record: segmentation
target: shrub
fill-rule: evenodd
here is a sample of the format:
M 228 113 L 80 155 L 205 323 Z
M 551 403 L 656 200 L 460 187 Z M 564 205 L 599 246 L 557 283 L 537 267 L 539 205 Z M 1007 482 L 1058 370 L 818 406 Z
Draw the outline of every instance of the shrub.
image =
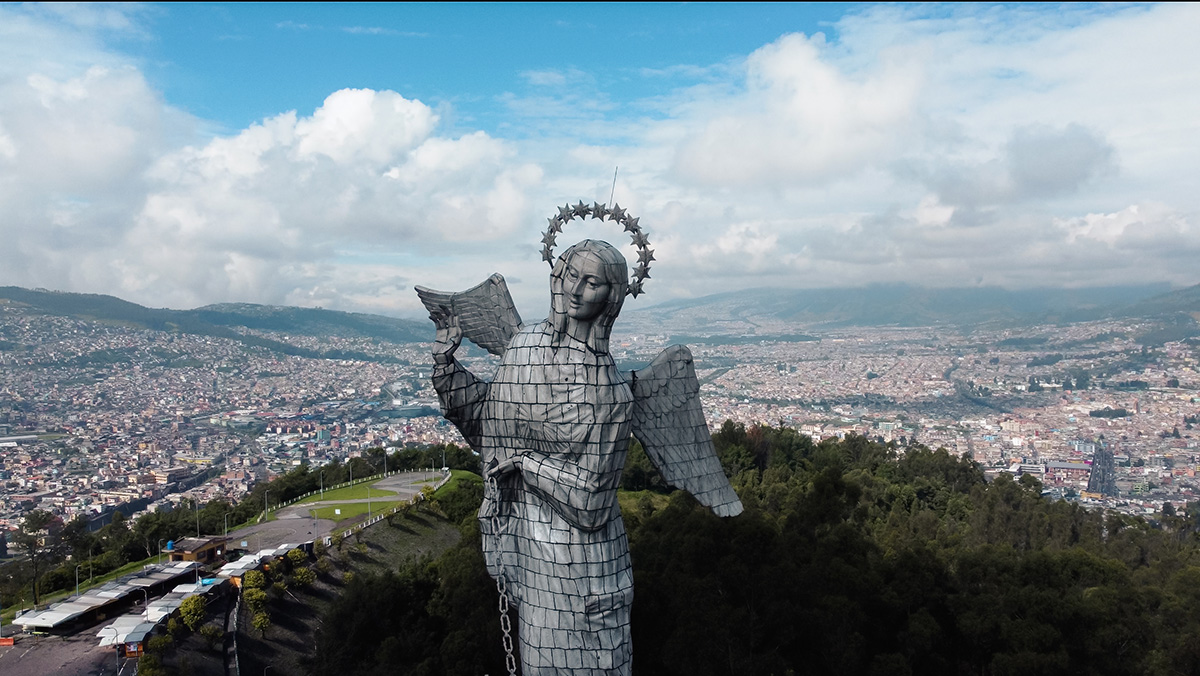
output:
M 243 588 L 253 588 L 262 589 L 267 586 L 267 582 L 266 577 L 263 572 L 256 570 L 252 570 L 246 572 L 243 578 Z
M 208 624 L 201 627 L 199 633 L 201 637 L 205 640 L 210 650 L 215 650 L 224 637 L 224 631 L 215 625 Z
M 263 639 L 265 639 L 267 629 L 272 625 L 269 613 L 264 612 L 254 614 L 252 621 L 253 628 L 260 631 Z
M 316 582 L 316 574 L 310 567 L 298 567 L 293 575 L 293 579 L 295 583 L 302 587 L 307 587 Z
M 173 639 L 168 635 L 152 636 L 147 642 L 146 647 L 147 652 L 157 655 L 160 655 L 169 649 L 174 645 Z
M 180 616 L 183 621 L 191 631 L 195 631 L 204 621 L 206 613 L 206 600 L 204 596 L 200 595 L 195 595 L 187 597 L 183 600 L 180 606 Z
M 257 614 L 264 612 L 268 600 L 266 592 L 262 589 L 258 588 L 248 588 L 243 593 L 243 599 L 252 612 Z
M 307 561 L 308 555 L 302 550 L 298 548 L 294 548 L 287 553 L 287 557 L 294 567 L 298 567 Z

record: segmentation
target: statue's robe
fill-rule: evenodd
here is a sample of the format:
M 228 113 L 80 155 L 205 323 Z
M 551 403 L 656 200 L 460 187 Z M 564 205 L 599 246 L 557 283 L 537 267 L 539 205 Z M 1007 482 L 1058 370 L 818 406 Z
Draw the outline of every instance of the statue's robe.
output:
M 493 578 L 503 572 L 511 600 L 517 608 L 523 675 L 628 676 L 631 672 L 630 613 L 633 585 L 627 539 L 616 496 L 630 440 L 633 394 L 609 355 L 592 352 L 585 344 L 559 333 L 557 346 L 550 322 L 543 321 L 514 335 L 491 382 L 479 380 L 453 360 L 434 369 L 433 380 L 446 416 L 480 454 L 484 469 L 519 455 L 522 470 L 501 476 L 498 496 L 486 491 L 480 515 L 485 557 Z M 501 528 L 499 536 L 493 531 L 493 514 Z

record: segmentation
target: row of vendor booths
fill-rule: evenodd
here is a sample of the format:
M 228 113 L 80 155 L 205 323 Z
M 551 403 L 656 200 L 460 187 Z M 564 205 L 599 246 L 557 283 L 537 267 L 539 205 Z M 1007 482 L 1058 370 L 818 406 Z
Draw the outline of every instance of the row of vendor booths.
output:
M 182 561 L 163 564 L 150 564 L 139 572 L 130 574 L 91 589 L 80 595 L 68 597 L 65 601 L 54 603 L 39 611 L 27 611 L 15 617 L 14 624 L 22 626 L 26 632 L 35 633 L 71 634 L 98 622 L 127 611 L 137 603 L 171 590 L 185 580 L 196 582 L 200 580 L 201 564 L 193 561 Z
M 100 639 L 100 646 L 116 646 L 120 654 L 125 657 L 141 656 L 149 639 L 180 607 L 184 599 L 192 595 L 218 593 L 228 584 L 240 589 L 243 577 L 247 571 L 263 569 L 292 550 L 298 548 L 311 554 L 313 542 L 294 545 L 290 544 L 245 554 L 236 561 L 227 563 L 218 570 L 215 577 L 203 579 L 196 583 L 178 585 L 169 593 L 160 598 L 152 600 L 144 613 L 132 613 L 119 617 L 112 623 L 100 629 L 97 635 Z
M 120 655 L 126 657 L 138 657 L 144 652 L 148 639 L 169 618 L 177 612 L 185 599 L 192 596 L 216 594 L 227 582 L 218 578 L 205 578 L 198 582 L 178 585 L 162 597 L 151 600 L 142 613 L 128 613 L 117 618 L 111 623 L 97 631 L 100 647 L 116 646 Z
M 259 570 L 269 567 L 274 561 L 283 557 L 293 549 L 299 549 L 310 555 L 312 554 L 314 542 L 310 541 L 305 543 L 295 544 L 286 544 L 273 548 L 263 549 L 255 553 L 248 554 L 237 560 L 226 564 L 218 570 L 217 576 L 228 580 L 236 587 L 241 588 L 243 575 L 250 570 Z
M 72 634 L 114 616 L 114 620 L 96 632 L 100 646 L 115 646 L 121 656 L 134 657 L 141 655 L 150 636 L 176 613 L 185 599 L 194 595 L 211 595 L 219 593 L 229 585 L 239 588 L 246 571 L 266 568 L 293 549 L 299 549 L 311 554 L 313 542 L 282 546 L 244 555 L 236 561 L 225 564 L 213 577 L 202 577 L 202 565 L 195 561 L 178 561 L 162 564 L 150 564 L 138 573 L 130 574 L 38 611 L 19 614 L 13 622 L 31 633 Z M 141 609 L 134 608 L 139 601 L 144 603 Z

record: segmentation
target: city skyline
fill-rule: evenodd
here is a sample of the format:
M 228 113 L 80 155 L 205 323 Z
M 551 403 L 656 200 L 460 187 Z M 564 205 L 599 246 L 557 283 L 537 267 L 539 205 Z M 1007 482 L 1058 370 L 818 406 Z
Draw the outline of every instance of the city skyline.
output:
M 155 308 L 253 301 L 415 317 L 420 309 L 412 285 L 465 289 L 495 271 L 506 275 L 521 309 L 533 313 L 546 303 L 546 269 L 538 243 L 548 218 L 565 202 L 614 200 L 640 218 L 657 253 L 645 303 L 763 285 L 805 288 L 904 282 L 937 286 L 1070 287 L 1163 282 L 1179 287 L 1196 284 L 1197 198 L 1188 183 L 1198 161 L 1196 44 L 1200 12 L 1192 5 L 1119 6 L 631 5 L 310 6 L 273 5 L 0 6 L 0 232 L 0 284 L 111 294 Z M 626 242 L 618 226 L 573 223 L 563 236 Z

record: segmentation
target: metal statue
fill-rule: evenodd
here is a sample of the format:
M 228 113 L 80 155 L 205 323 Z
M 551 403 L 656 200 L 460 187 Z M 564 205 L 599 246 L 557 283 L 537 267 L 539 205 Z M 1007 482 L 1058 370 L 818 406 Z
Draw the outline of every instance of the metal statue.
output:
M 445 414 L 480 455 L 486 486 L 479 515 L 488 570 L 497 581 L 503 603 L 516 606 L 523 675 L 628 676 L 631 672 L 630 614 L 633 584 L 627 538 L 616 497 L 632 433 L 670 485 L 687 490 L 720 516 L 734 516 L 743 510 L 716 457 L 699 398 L 699 386 L 689 349 L 679 345 L 666 348 L 646 369 L 620 374 L 609 352 L 609 334 L 627 295 L 640 294 L 654 255 L 637 221 L 618 206 L 580 204 L 560 208 L 543 238 L 543 258 L 552 265 L 550 317 L 525 327 L 499 274 L 466 292 L 447 293 L 416 287 L 436 326 L 433 380 Z M 555 238 L 567 221 L 586 216 L 620 223 L 638 248 L 639 261 L 630 280 L 624 255 L 605 241 L 583 240 L 554 258 Z M 502 359 L 491 382 L 476 377 L 453 357 L 464 336 Z

